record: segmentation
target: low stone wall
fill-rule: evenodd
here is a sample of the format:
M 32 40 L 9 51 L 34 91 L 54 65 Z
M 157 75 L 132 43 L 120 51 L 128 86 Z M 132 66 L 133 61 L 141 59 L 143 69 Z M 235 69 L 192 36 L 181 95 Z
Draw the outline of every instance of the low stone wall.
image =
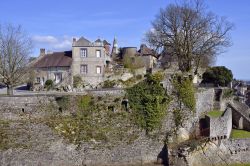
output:
M 125 91 L 123 89 L 107 88 L 108 89 L 103 89 L 91 90 L 87 90 L 86 92 L 92 95 L 97 96 L 103 96 L 107 95 L 116 96 L 121 96 L 125 94 Z
M 22 95 L 18 96 L 1 96 L 0 99 L 0 104 L 1 108 L 5 108 L 20 109 L 24 109 L 26 110 L 30 108 L 30 107 L 37 106 L 37 104 L 44 103 L 44 104 L 48 103 L 53 102 L 55 101 L 54 97 L 55 95 Z
M 207 119 L 209 120 L 210 130 L 210 139 L 212 140 L 216 140 L 225 139 L 229 138 L 231 133 L 232 127 L 232 110 L 229 108 L 228 108 L 221 117 L 210 117 L 206 116 L 206 120 Z

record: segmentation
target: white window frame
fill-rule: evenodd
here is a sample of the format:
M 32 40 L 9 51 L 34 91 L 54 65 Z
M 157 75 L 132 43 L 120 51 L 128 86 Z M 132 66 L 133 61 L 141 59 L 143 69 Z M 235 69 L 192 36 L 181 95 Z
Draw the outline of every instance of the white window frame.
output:
M 96 56 L 97 58 L 101 58 L 101 50 L 96 50 Z M 99 54 L 98 55 L 98 53 L 99 53 Z
M 88 72 L 88 65 L 84 64 L 80 66 L 80 73 L 83 74 L 87 74 Z M 86 69 L 85 71 L 83 70 Z M 87 68 L 84 68 L 85 67 Z
M 62 82 L 62 73 L 58 72 L 59 73 L 54 73 L 55 77 L 55 83 L 57 84 L 61 82 Z
M 87 58 L 88 57 L 88 53 L 87 48 L 81 48 L 80 50 L 80 54 L 81 58 Z
M 101 74 L 102 72 L 102 67 L 100 66 L 96 66 L 96 72 L 97 74 Z

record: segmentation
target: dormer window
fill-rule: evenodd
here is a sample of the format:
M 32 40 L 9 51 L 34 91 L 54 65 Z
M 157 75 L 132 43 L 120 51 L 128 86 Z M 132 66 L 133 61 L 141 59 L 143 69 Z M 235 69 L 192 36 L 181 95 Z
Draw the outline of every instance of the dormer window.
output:
M 96 57 L 99 58 L 101 57 L 101 50 L 96 50 Z
M 86 48 L 82 48 L 80 51 L 81 58 L 86 58 L 87 56 L 87 49 Z

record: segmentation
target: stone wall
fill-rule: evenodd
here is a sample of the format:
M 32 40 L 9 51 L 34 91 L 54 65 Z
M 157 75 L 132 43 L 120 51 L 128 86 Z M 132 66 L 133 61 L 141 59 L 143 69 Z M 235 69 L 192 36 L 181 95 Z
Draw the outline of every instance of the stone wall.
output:
M 197 93 L 196 94 L 196 116 L 199 117 L 212 110 L 213 110 L 214 100 L 214 88 L 199 88 Z
M 226 140 L 222 140 L 215 142 L 208 142 L 199 147 L 195 150 L 186 154 L 186 156 L 182 158 L 179 158 L 177 161 L 181 162 L 188 166 L 193 166 L 204 165 L 208 166 L 219 165 L 228 165 L 236 163 L 250 163 L 250 157 L 249 159 L 250 151 L 250 139 L 224 139 Z
M 0 97 L 0 121 L 9 121 L 11 125 L 9 126 L 14 130 L 18 130 L 22 132 L 16 139 L 21 142 L 25 142 L 25 147 L 15 147 L 4 150 L 0 150 L 0 165 L 3 166 L 21 166 L 19 165 L 32 166 L 36 165 L 43 166 L 51 165 L 56 166 L 66 165 L 64 166 L 95 165 L 125 165 L 134 164 L 141 165 L 142 163 L 155 162 L 164 149 L 163 136 L 162 139 L 152 139 L 146 136 L 144 132 L 138 132 L 138 138 L 134 138 L 130 143 L 121 142 L 117 141 L 117 143 L 110 146 L 109 144 L 101 143 L 94 140 L 92 141 L 84 142 L 79 146 L 71 144 L 58 135 L 55 131 L 44 123 L 29 121 L 34 118 L 34 120 L 41 119 L 51 113 L 45 111 L 43 112 L 37 108 L 41 104 L 47 104 L 55 102 L 55 95 L 44 95 L 36 96 L 26 96 Z M 92 94 L 100 95 L 109 93 L 114 91 L 98 91 L 91 91 Z M 117 90 L 115 93 L 120 96 L 122 90 Z M 21 107 L 25 107 L 25 111 L 23 113 Z M 54 112 L 59 110 L 53 109 Z
M 238 129 L 242 129 L 250 131 L 250 110 L 248 106 L 242 103 L 235 101 L 231 102 L 230 102 L 229 106 L 232 108 L 233 118 L 233 123 Z
M 121 96 L 125 94 L 125 91 L 122 89 L 116 88 L 118 89 L 112 88 L 107 88 L 107 89 L 87 90 L 86 92 L 92 95 L 97 96 L 103 96 L 107 95 L 116 96 Z
M 206 116 L 206 120 L 207 119 L 209 120 L 210 132 L 210 139 L 213 140 L 224 139 L 229 138 L 231 133 L 232 127 L 232 111 L 229 107 L 223 114 L 221 117 L 210 117 Z

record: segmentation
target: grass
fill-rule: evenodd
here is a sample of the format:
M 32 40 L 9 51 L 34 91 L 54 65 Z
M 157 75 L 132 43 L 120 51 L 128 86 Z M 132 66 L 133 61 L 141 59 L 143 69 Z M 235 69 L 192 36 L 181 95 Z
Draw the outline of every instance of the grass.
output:
M 219 117 L 224 113 L 222 111 L 214 110 L 209 112 L 208 113 L 207 115 L 213 118 Z
M 250 138 L 250 132 L 242 130 L 239 130 L 233 129 L 231 134 L 231 138 L 238 139 L 246 138 Z
M 250 164 L 237 163 L 235 164 L 228 165 L 231 166 L 250 166 Z

